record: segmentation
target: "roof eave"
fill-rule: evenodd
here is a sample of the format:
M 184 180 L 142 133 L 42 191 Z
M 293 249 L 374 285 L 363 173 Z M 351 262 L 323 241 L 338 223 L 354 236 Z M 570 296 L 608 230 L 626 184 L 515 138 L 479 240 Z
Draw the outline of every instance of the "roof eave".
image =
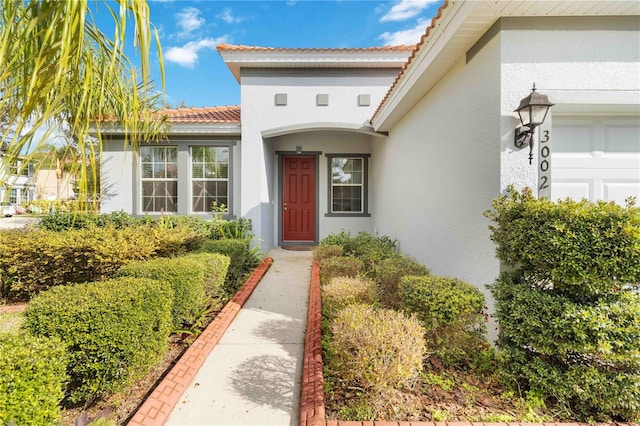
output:
M 419 44 L 371 119 L 372 126 L 378 131 L 387 132 L 424 96 L 497 20 L 504 16 L 595 16 L 636 15 L 640 14 L 640 1 L 614 0 L 603 2 L 594 0 L 551 2 L 535 2 L 527 3 L 509 0 L 478 0 L 476 1 L 446 1 Z

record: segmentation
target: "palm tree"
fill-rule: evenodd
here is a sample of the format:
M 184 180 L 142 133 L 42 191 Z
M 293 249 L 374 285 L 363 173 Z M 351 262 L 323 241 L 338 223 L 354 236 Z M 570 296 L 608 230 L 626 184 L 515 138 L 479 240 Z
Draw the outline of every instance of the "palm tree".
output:
M 163 87 L 164 77 L 159 39 L 149 20 L 149 9 L 146 0 L 119 0 L 115 3 L 104 0 L 1 0 L 0 23 L 0 109 L 3 113 L 3 122 L 9 125 L 0 128 L 0 139 L 6 146 L 4 158 L 9 162 L 24 156 L 28 160 L 47 139 L 53 130 L 45 131 L 43 136 L 35 137 L 37 130 L 65 127 L 72 135 L 80 156 L 96 162 L 102 146 L 102 135 L 106 126 L 116 126 L 126 133 L 125 147 L 136 148 L 140 141 L 157 140 L 163 136 L 164 120 L 158 118 L 157 109 L 162 105 L 150 77 L 150 54 L 152 33 L 156 41 Z M 124 53 L 128 21 L 133 21 L 140 64 L 139 70 Z M 93 14 L 95 10 L 110 13 L 115 24 L 114 36 L 110 38 L 99 29 Z M 80 176 L 87 177 L 87 161 L 78 163 Z

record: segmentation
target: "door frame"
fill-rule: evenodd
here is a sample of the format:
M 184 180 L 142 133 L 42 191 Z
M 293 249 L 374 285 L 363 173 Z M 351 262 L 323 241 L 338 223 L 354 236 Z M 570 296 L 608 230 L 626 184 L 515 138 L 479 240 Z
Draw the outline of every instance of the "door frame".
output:
M 322 154 L 322 151 L 303 151 L 299 152 L 293 151 L 276 151 L 278 168 L 278 195 L 277 200 L 278 204 L 277 208 L 278 216 L 277 222 L 278 246 L 287 245 L 317 245 L 319 241 L 319 208 L 320 196 L 319 191 L 320 175 L 319 160 Z M 287 157 L 295 157 L 297 156 L 315 157 L 315 210 L 314 214 L 315 218 L 315 232 L 313 241 L 299 241 L 285 242 L 283 239 L 283 191 L 284 159 Z

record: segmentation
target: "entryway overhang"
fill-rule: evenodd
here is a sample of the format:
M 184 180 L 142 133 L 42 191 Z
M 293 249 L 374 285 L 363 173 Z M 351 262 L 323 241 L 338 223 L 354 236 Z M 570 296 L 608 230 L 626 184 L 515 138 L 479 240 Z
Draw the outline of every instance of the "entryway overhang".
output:
M 379 138 L 384 138 L 388 136 L 388 133 L 384 132 L 376 132 L 373 127 L 368 124 L 342 123 L 340 122 L 316 122 L 314 123 L 307 123 L 284 126 L 271 129 L 263 130 L 261 133 L 263 138 L 267 139 L 290 134 L 302 133 L 318 131 L 343 131 L 363 134 Z

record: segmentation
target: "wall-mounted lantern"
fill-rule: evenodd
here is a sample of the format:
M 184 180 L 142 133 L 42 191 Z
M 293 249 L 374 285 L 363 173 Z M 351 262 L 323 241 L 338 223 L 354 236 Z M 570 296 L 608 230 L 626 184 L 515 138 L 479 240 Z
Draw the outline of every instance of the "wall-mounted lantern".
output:
M 520 106 L 514 111 L 518 113 L 522 126 L 518 126 L 515 131 L 514 145 L 519 148 L 523 147 L 528 143 L 530 148 L 529 159 L 529 163 L 532 164 L 533 156 L 533 151 L 534 141 L 533 136 L 536 128 L 543 123 L 550 107 L 556 105 L 549 101 L 547 95 L 537 93 L 534 82 L 531 94 L 520 101 Z

